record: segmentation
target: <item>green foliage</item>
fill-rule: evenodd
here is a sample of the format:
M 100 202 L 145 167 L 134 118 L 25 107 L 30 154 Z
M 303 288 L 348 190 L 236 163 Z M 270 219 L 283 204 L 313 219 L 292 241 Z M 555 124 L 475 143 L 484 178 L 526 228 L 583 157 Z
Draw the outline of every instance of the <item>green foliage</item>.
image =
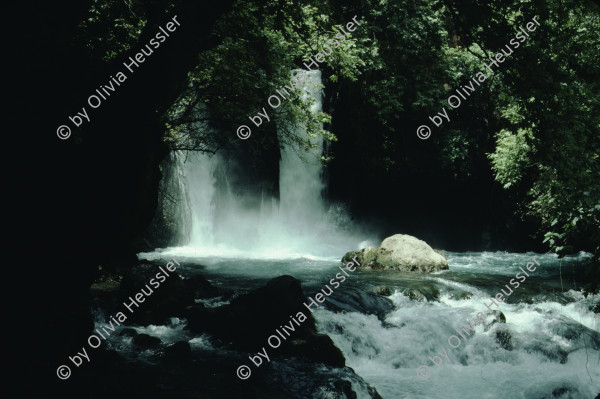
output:
M 542 25 L 523 54 L 523 62 L 515 65 L 512 72 L 504 76 L 501 88 L 504 102 L 510 103 L 502 115 L 506 128 L 497 132 L 497 146 L 490 158 L 497 179 L 507 188 L 522 182 L 527 194 L 526 213 L 537 217 L 544 232 L 545 240 L 556 253 L 564 254 L 585 248 L 600 257 L 600 228 L 599 216 L 600 204 L 600 85 L 600 69 L 596 61 L 600 50 L 597 33 L 600 29 L 598 14 L 591 13 L 584 5 L 568 2 L 569 4 L 556 4 L 541 15 Z M 527 15 L 535 14 L 532 9 Z
M 126 2 L 114 0 L 92 0 L 88 18 L 80 23 L 81 33 L 79 37 L 84 40 L 83 46 L 93 55 L 98 56 L 101 60 L 106 62 L 111 60 L 121 53 L 130 50 L 136 44 L 140 34 L 146 23 L 145 19 L 134 14 L 130 8 L 126 5 Z
M 522 177 L 523 169 L 529 164 L 530 160 L 529 154 L 531 151 L 527 138 L 532 136 L 531 130 L 523 129 L 519 129 L 515 134 L 503 128 L 497 135 L 497 144 L 495 152 L 490 155 L 493 170 L 496 174 L 496 179 L 502 183 L 505 188 L 509 188 L 519 183 Z
M 445 68 L 448 37 L 443 24 L 442 12 L 429 2 L 417 0 L 402 2 L 373 2 L 369 6 L 368 14 L 367 36 L 373 38 L 364 41 L 362 45 L 370 47 L 369 51 L 363 51 L 363 59 L 367 66 L 370 82 L 365 87 L 365 95 L 375 110 L 379 122 L 392 132 L 398 130 L 398 124 L 408 112 L 420 112 L 425 107 L 430 107 L 439 99 L 443 97 L 443 83 L 449 78 Z

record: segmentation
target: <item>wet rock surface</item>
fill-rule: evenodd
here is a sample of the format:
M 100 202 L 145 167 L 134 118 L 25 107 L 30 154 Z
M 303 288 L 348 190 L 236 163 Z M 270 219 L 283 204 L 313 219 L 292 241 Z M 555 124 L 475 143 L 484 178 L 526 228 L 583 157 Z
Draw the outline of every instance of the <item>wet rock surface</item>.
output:
M 267 340 L 272 335 L 282 342 L 281 346 L 275 349 L 268 348 L 275 356 L 301 356 L 337 367 L 344 367 L 345 360 L 340 350 L 336 347 L 328 336 L 316 333 L 315 321 L 310 311 L 303 304 L 306 300 L 298 280 L 290 276 L 281 276 L 269 281 L 266 286 L 235 298 L 230 304 L 216 308 L 206 308 L 200 303 L 187 308 L 188 328 L 195 333 L 208 332 L 223 343 L 233 348 L 255 352 L 264 347 L 268 347 Z M 283 329 L 284 324 L 289 329 Z
M 342 259 L 342 262 L 350 262 L 355 257 L 362 267 L 377 270 L 393 270 L 423 273 L 430 273 L 448 269 L 449 267 L 445 257 L 440 251 L 435 250 L 423 241 L 409 235 L 397 234 L 383 240 L 379 248 L 365 248 L 360 251 L 353 251 L 346 253 Z

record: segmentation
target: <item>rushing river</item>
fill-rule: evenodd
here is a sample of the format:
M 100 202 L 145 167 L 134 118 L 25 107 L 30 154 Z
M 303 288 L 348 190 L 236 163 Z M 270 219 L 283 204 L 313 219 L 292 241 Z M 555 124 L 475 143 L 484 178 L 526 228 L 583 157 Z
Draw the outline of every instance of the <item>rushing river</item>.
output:
M 431 275 L 396 272 L 376 272 L 357 269 L 314 313 L 319 331 L 330 335 L 347 359 L 347 365 L 386 398 L 594 398 L 600 391 L 600 317 L 590 310 L 594 302 L 576 290 L 582 282 L 578 278 L 579 267 L 586 254 L 559 260 L 553 255 L 535 255 L 540 264 L 506 301 L 495 306 L 489 299 L 502 289 L 529 262 L 535 254 L 471 252 L 467 253 L 447 253 L 450 270 Z M 273 277 L 286 274 L 301 280 L 305 295 L 314 296 L 339 270 L 339 259 L 312 258 L 286 259 L 243 259 L 192 256 L 193 249 L 184 247 L 148 254 L 141 254 L 142 258 L 167 260 L 175 255 L 182 265 L 178 270 L 186 278 L 200 272 L 215 285 L 240 290 L 248 290 L 261 286 Z M 487 312 L 486 303 L 505 314 L 506 322 L 486 326 L 495 316 L 491 315 L 468 335 L 463 330 L 478 312 Z M 169 342 L 182 337 L 182 323 L 167 327 L 150 327 L 151 332 Z M 428 366 L 431 375 L 425 380 L 416 375 L 419 366 Z M 188 337 L 192 342 L 207 346 L 206 339 Z M 449 345 L 448 338 L 454 334 L 460 341 L 452 338 Z M 214 306 L 224 303 L 217 299 Z M 414 295 L 416 289 L 424 295 Z M 430 357 L 440 365 L 435 366 Z

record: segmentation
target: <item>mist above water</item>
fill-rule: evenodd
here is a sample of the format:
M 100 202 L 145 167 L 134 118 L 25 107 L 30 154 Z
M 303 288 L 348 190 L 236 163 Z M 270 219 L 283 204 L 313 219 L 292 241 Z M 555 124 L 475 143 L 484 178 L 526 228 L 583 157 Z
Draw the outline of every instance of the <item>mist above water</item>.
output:
M 294 258 L 339 259 L 347 251 L 374 244 L 366 239 L 351 222 L 343 205 L 326 203 L 322 195 L 326 185 L 323 179 L 323 168 L 319 162 L 323 149 L 322 138 L 310 140 L 315 147 L 301 158 L 293 148 L 286 147 L 282 150 L 279 172 L 279 199 L 264 195 L 260 198 L 250 198 L 253 194 L 242 194 L 230 184 L 234 179 L 225 159 L 219 155 L 179 153 L 178 158 L 179 177 L 185 181 L 179 186 L 186 187 L 185 202 L 180 205 L 186 208 L 184 214 L 189 216 L 189 220 L 182 221 L 181 225 L 190 224 L 189 235 L 181 247 L 170 249 L 175 253 L 186 256 L 210 257 L 283 259 Z M 304 96 L 308 96 L 314 100 L 312 111 L 316 113 L 322 109 L 321 71 L 308 72 L 309 78 L 301 88 Z M 305 138 L 309 137 L 303 126 L 297 126 L 296 133 Z

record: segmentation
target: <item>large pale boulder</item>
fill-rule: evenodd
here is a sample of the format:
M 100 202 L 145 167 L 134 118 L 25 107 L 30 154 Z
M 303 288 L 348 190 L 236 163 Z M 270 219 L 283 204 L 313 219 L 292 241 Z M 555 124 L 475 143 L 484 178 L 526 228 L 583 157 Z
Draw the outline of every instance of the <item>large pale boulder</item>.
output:
M 446 259 L 442 253 L 433 249 L 425 242 L 409 235 L 397 234 L 385 239 L 381 244 L 379 248 L 365 248 L 360 251 L 353 251 L 349 252 L 342 258 L 342 262 L 350 262 L 355 256 L 362 267 L 366 267 L 375 270 L 396 270 L 423 273 L 429 273 L 449 269 Z

